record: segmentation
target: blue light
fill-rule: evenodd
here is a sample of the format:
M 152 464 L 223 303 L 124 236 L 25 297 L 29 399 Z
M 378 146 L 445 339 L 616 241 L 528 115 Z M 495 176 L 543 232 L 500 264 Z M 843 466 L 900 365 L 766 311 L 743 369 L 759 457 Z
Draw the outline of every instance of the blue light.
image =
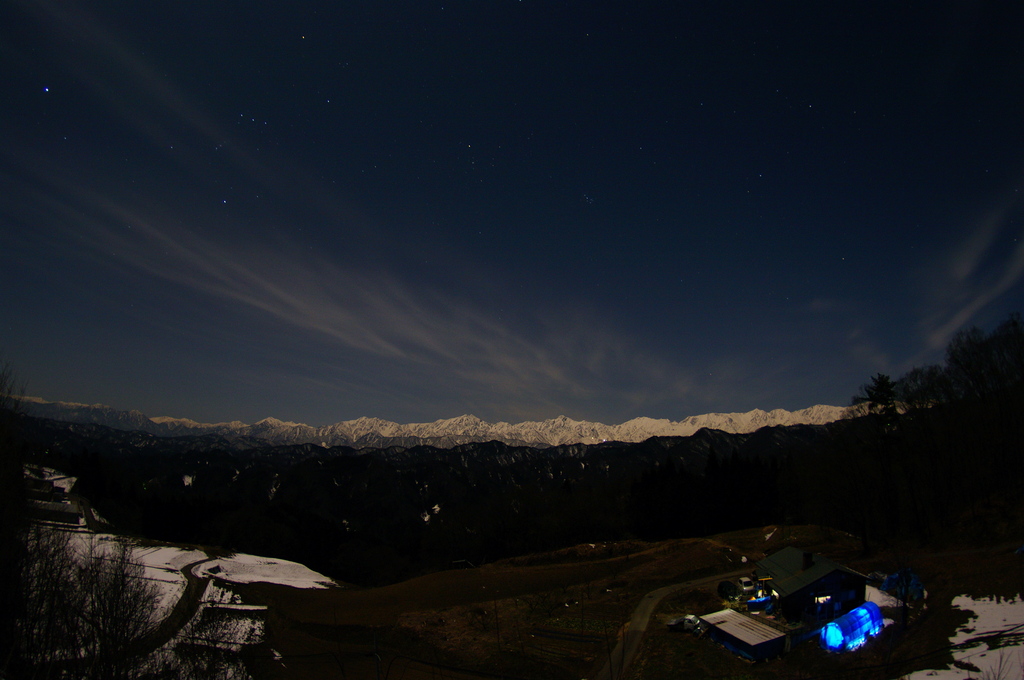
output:
M 766 610 L 771 603 L 772 599 L 770 596 L 763 596 L 759 598 L 752 598 L 747 601 L 747 605 L 748 611 L 759 611 Z
M 823 629 L 821 635 L 821 645 L 828 651 L 841 651 L 845 645 L 845 640 L 841 630 L 834 622 L 826 625 Z
M 823 627 L 820 638 L 820 643 L 823 648 L 831 652 L 849 651 L 860 647 L 867 641 L 868 637 L 877 635 L 882 629 L 882 617 L 879 608 L 874 603 L 868 602 Z

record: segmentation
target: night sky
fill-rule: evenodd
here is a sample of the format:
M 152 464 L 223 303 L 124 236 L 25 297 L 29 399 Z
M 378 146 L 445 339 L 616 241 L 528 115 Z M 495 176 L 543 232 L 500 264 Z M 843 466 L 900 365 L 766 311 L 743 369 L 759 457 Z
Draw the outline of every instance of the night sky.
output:
M 275 417 L 318 425 L 365 416 L 420 423 L 467 413 L 513 422 L 559 416 L 616 423 L 641 415 L 677 420 L 698 413 L 845 404 L 876 371 L 896 376 L 917 365 L 940 362 L 951 334 L 971 324 L 988 330 L 1024 306 L 1024 5 L 1018 2 L 565 2 L 557 0 L 343 0 L 311 2 L 1 0 L 0 5 L 0 350 L 32 395 L 214 422 Z

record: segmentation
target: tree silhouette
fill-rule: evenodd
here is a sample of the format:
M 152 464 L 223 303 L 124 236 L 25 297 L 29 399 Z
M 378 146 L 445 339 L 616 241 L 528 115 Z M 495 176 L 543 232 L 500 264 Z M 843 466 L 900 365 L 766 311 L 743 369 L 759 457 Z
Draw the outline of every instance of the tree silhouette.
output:
M 871 382 L 862 386 L 859 394 L 853 398 L 853 404 L 866 404 L 869 413 L 878 415 L 887 429 L 891 428 L 898 416 L 898 406 L 896 398 L 896 387 L 889 375 L 879 373 L 872 377 Z
M 20 445 L 16 434 L 19 399 L 19 390 L 13 369 L 6 361 L 0 360 L 0 663 L 11 657 L 16 620 L 24 608 L 20 578 L 25 549 L 21 537 L 25 519 L 25 494 Z
M 924 595 L 924 587 L 916 573 L 911 568 L 903 568 L 887 577 L 881 585 L 881 590 L 892 593 L 901 601 L 902 619 L 902 625 L 905 630 L 907 626 L 908 618 L 908 601 L 922 599 Z

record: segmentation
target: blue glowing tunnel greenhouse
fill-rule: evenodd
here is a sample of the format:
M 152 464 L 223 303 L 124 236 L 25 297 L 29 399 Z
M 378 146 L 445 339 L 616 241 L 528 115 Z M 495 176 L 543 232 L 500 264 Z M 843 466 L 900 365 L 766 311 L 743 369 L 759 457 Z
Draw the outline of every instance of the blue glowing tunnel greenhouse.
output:
M 853 650 L 864 644 L 869 636 L 875 636 L 881 631 L 883 624 L 882 616 L 880 610 L 874 602 L 867 602 L 851 611 L 845 615 L 829 623 L 821 629 L 820 644 L 823 649 L 832 652 L 840 652 Z

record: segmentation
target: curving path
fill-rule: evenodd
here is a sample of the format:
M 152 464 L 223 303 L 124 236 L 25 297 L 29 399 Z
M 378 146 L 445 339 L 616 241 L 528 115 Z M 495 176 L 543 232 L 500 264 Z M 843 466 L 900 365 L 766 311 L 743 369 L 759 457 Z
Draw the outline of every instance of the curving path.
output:
M 753 565 L 748 563 L 744 568 L 730 572 L 663 587 L 650 592 L 640 601 L 626 627 L 625 632 L 612 651 L 608 660 L 597 675 L 595 680 L 614 680 L 622 677 L 627 673 L 632 662 L 639 649 L 651 617 L 654 611 L 663 598 L 678 591 L 749 574 Z
M 210 560 L 209 556 L 185 565 L 179 568 L 187 583 L 184 590 L 171 611 L 157 627 L 139 646 L 146 652 L 155 651 L 170 641 L 178 632 L 195 614 L 199 607 L 201 598 L 206 586 L 206 579 L 198 577 L 192 572 L 194 567 Z

